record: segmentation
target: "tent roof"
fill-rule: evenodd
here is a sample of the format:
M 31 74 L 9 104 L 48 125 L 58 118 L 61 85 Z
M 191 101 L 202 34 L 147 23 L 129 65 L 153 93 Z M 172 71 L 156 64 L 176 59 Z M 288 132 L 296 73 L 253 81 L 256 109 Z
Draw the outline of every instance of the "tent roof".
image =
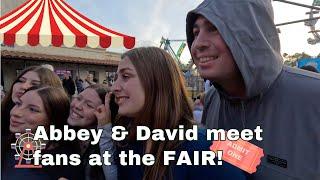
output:
M 40 44 L 43 46 L 47 46 L 52 45 L 58 47 L 63 46 L 70 47 L 74 46 L 83 47 L 87 46 L 93 48 L 100 47 L 104 48 L 113 47 L 121 47 L 123 46 L 128 49 L 133 48 L 135 44 L 135 38 L 109 29 L 89 19 L 74 9 L 63 0 L 27 0 L 25 3 L 0 18 L 0 43 L 3 43 L 7 45 L 12 45 L 15 43 L 21 46 L 28 44 L 34 46 Z

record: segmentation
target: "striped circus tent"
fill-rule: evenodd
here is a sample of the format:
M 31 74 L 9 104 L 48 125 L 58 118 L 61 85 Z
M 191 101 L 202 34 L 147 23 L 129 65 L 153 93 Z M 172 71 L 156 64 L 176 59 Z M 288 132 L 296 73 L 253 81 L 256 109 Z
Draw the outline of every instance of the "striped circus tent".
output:
M 40 44 L 43 46 L 47 46 L 52 45 L 58 47 L 63 45 L 67 47 L 77 46 L 78 47 L 85 47 L 87 46 L 93 48 L 100 47 L 104 48 L 113 47 L 124 47 L 128 49 L 133 48 L 135 44 L 135 38 L 109 29 L 89 19 L 74 9 L 63 0 L 27 0 L 25 3 L 0 18 L 0 44 L 12 45 L 16 44 L 20 46 L 28 44 L 34 46 Z

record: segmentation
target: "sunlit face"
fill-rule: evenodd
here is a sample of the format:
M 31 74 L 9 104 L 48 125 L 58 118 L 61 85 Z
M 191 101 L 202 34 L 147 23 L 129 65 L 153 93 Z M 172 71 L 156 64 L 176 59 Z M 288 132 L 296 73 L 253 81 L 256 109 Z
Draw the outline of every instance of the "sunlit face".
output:
M 18 81 L 13 85 L 12 94 L 12 100 L 13 102 L 17 102 L 22 95 L 23 95 L 25 91 L 33 86 L 40 85 L 40 79 L 37 73 L 32 71 L 29 71 L 26 73 L 18 79 Z
M 193 28 L 194 40 L 191 48 L 191 52 L 194 62 L 198 69 L 200 74 L 202 77 L 219 83 L 225 81 L 238 75 L 238 71 L 233 57 L 229 49 L 224 40 L 214 25 L 211 24 L 207 19 L 200 15 L 195 22 Z
M 118 114 L 123 116 L 132 117 L 136 117 L 137 115 L 142 109 L 144 105 L 145 99 L 145 93 L 143 88 L 139 77 L 135 68 L 128 57 L 126 57 L 120 61 L 115 79 L 115 81 L 112 87 L 113 88 L 111 88 L 115 95 L 115 100 L 119 107 Z
M 24 95 L 21 96 L 20 100 L 16 101 L 15 100 L 15 105 L 12 109 L 10 113 L 10 131 L 13 133 L 17 133 L 17 132 L 21 133 L 25 132 L 26 129 L 31 129 L 33 133 L 34 132 L 38 126 L 42 125 L 48 128 L 49 122 L 42 100 L 36 91 L 37 90 L 27 91 Z
M 98 106 L 102 104 L 102 102 L 97 93 L 94 89 L 90 88 L 87 88 L 78 95 L 74 96 L 71 103 L 70 112 L 68 120 L 68 124 L 74 126 L 85 128 L 89 128 L 96 124 L 97 120 L 94 114 L 94 113 L 97 109 Z

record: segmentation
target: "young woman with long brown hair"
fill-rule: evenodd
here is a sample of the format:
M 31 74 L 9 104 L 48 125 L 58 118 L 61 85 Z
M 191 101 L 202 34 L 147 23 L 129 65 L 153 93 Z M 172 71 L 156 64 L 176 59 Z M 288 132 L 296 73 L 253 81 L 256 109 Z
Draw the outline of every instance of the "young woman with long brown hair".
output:
M 13 83 L 10 89 L 1 103 L 1 135 L 4 136 L 8 135 L 10 112 L 14 105 L 14 101 L 16 101 L 30 88 L 34 86 L 38 86 L 45 85 L 60 88 L 62 88 L 62 84 L 59 78 L 54 72 L 47 68 L 40 66 L 30 66 L 23 70 L 17 77 Z
M 178 66 L 172 57 L 167 53 L 159 48 L 151 47 L 146 48 L 137 48 L 124 53 L 119 64 L 112 90 L 115 96 L 115 100 L 119 107 L 118 112 L 119 116 L 114 125 L 124 126 L 130 132 L 125 140 L 116 145 L 118 152 L 132 150 L 138 155 L 153 154 L 155 158 L 155 163 L 151 166 L 125 166 L 119 165 L 118 170 L 118 175 L 119 179 L 153 179 L 151 180 L 166 179 L 244 179 L 244 174 L 238 169 L 226 163 L 221 166 L 191 166 L 183 165 L 179 166 L 174 164 L 167 166 L 163 165 L 163 151 L 176 151 L 178 155 L 182 150 L 187 152 L 191 158 L 194 151 L 209 151 L 210 142 L 206 140 L 205 135 L 203 130 L 199 129 L 198 137 L 198 141 L 181 141 L 177 139 L 170 141 L 154 141 L 150 139 L 143 141 L 136 141 L 136 126 L 146 126 L 152 129 L 178 129 L 179 125 L 183 125 L 185 129 L 191 129 L 194 124 L 192 108 L 188 98 L 182 74 Z
M 2 179 L 21 179 L 25 178 L 46 180 L 47 179 L 57 179 L 61 177 L 69 179 L 82 179 L 78 172 L 80 169 L 75 166 L 67 165 L 43 166 L 42 168 L 30 169 L 21 169 L 13 167 L 17 164 L 14 157 L 15 150 L 10 149 L 10 143 L 14 143 L 14 133 L 25 133 L 26 129 L 30 129 L 34 134 L 38 126 L 44 126 L 48 135 L 49 133 L 49 126 L 54 125 L 56 129 L 63 131 L 63 126 L 67 124 L 67 120 L 69 113 L 69 108 L 70 106 L 69 99 L 65 92 L 62 88 L 48 87 L 32 87 L 25 92 L 20 98 L 14 100 L 15 105 L 10 112 L 10 123 L 9 128 L 11 135 L 2 143 L 2 159 L 1 157 L 2 165 Z M 41 154 L 50 154 L 55 157 L 55 154 L 66 154 L 67 156 L 71 154 L 77 153 L 76 150 L 69 141 L 41 141 L 46 144 L 45 149 L 41 150 Z

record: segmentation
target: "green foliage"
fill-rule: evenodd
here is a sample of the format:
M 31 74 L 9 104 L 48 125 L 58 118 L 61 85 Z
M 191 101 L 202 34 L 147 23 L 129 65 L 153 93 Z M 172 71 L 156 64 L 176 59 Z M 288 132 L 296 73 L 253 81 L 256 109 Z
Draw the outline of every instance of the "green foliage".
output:
M 320 0 L 314 0 L 313 2 L 313 6 L 320 6 Z
M 304 52 L 300 53 L 296 53 L 292 55 L 290 55 L 286 53 L 283 54 L 284 60 L 285 58 L 284 63 L 285 65 L 292 66 L 292 67 L 296 66 L 296 62 L 298 59 L 307 58 L 311 58 L 311 56 Z

